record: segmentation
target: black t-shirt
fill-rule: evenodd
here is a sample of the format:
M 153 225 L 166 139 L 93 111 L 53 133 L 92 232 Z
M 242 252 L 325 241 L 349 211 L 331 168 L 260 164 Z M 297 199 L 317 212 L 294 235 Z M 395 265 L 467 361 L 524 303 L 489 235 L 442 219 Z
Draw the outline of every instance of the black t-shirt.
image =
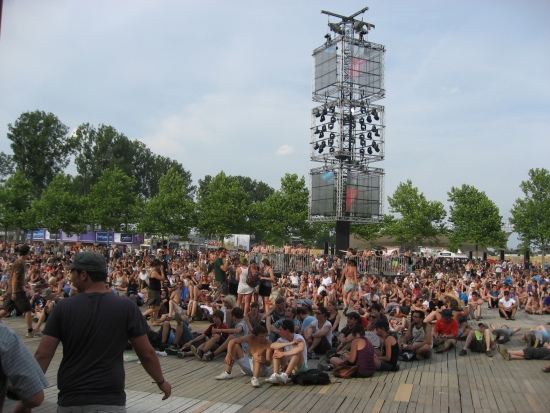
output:
M 60 300 L 49 317 L 43 334 L 59 339 L 63 345 L 63 357 L 57 375 L 59 392 L 58 406 L 79 406 L 92 404 L 125 406 L 126 396 L 124 391 L 125 377 L 123 354 L 129 338 L 147 334 L 149 328 L 135 303 L 127 298 L 108 293 L 82 293 L 72 297 Z

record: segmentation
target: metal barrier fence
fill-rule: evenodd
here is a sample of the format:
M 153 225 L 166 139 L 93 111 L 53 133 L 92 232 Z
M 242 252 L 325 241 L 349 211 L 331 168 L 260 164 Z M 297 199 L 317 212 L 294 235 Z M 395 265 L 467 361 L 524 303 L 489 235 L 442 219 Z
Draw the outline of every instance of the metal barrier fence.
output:
M 360 274 L 372 274 L 388 276 L 395 276 L 399 274 L 405 274 L 411 270 L 408 257 L 353 257 L 357 264 L 358 268 Z M 316 270 L 313 265 L 314 258 L 306 254 L 300 255 L 294 254 L 272 253 L 265 254 L 257 253 L 249 253 L 248 256 L 249 261 L 254 260 L 261 268 L 261 261 L 266 258 L 270 261 L 272 267 L 275 273 L 288 272 L 293 269 L 299 272 Z M 342 263 L 345 264 L 352 257 L 342 257 Z M 326 263 L 331 262 L 330 257 L 325 257 Z

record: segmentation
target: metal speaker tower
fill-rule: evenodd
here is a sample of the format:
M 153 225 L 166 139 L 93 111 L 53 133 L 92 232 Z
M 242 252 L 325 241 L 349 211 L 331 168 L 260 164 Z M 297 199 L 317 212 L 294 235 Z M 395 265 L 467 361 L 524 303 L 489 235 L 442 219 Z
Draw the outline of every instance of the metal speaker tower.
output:
M 349 232 L 351 223 L 363 224 L 378 223 L 383 219 L 384 180 L 384 169 L 371 167 L 371 163 L 385 160 L 385 107 L 375 103 L 385 97 L 384 66 L 385 46 L 368 41 L 368 35 L 375 25 L 356 18 L 369 9 L 366 7 L 348 17 L 326 11 L 321 12 L 329 16 L 329 32 L 325 36 L 326 42 L 313 51 L 314 74 L 312 100 L 318 104 L 311 112 L 311 136 L 310 145 L 311 161 L 323 164 L 310 170 L 310 188 L 309 219 L 313 222 L 336 222 L 336 250 L 346 250 L 349 245 Z M 331 22 L 331 17 L 338 20 Z

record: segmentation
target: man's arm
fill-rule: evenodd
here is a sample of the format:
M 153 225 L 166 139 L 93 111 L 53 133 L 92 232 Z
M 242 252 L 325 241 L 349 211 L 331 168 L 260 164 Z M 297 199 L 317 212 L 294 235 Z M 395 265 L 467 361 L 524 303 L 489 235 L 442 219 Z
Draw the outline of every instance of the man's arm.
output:
M 50 363 L 54 355 L 59 344 L 60 340 L 52 336 L 42 335 L 40 343 L 35 353 L 35 358 L 43 372 L 46 373 Z
M 166 400 L 171 394 L 171 385 L 164 378 L 158 358 L 146 335 L 128 338 L 133 347 L 144 369 L 157 384 L 159 388 L 164 394 L 163 400 Z

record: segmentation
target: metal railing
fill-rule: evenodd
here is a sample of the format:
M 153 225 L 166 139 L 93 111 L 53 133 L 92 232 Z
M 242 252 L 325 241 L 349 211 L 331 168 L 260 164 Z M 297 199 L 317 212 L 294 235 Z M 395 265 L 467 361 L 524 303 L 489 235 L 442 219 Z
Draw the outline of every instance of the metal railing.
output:
M 347 263 L 348 259 L 355 259 L 360 274 L 372 274 L 388 276 L 395 276 L 399 274 L 405 274 L 411 270 L 408 257 L 342 257 L 342 264 Z M 310 255 L 304 254 L 294 254 L 272 253 L 263 254 L 250 252 L 248 255 L 249 262 L 253 260 L 260 266 L 263 259 L 268 258 L 275 273 L 288 272 L 292 270 L 300 271 L 311 271 L 315 269 L 313 265 L 314 258 Z M 328 256 L 325 256 L 325 263 L 332 262 Z

